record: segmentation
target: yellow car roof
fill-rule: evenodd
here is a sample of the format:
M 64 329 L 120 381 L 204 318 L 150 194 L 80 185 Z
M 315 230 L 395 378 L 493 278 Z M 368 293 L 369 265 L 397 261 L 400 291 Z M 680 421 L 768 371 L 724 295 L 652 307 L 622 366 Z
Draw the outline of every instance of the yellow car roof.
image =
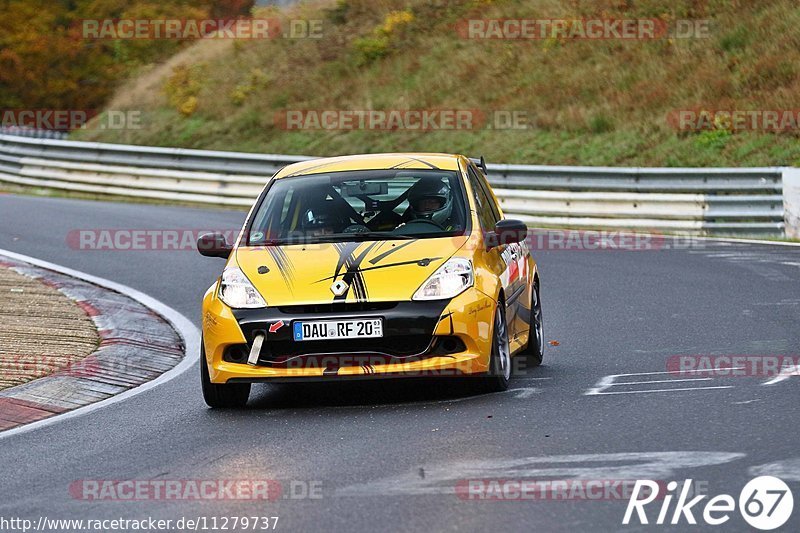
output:
M 430 169 L 455 170 L 459 169 L 458 161 L 462 156 L 451 154 L 427 153 L 387 153 L 385 154 L 364 154 L 315 159 L 291 164 L 283 168 L 275 177 L 277 179 L 292 176 L 356 170 L 403 169 Z

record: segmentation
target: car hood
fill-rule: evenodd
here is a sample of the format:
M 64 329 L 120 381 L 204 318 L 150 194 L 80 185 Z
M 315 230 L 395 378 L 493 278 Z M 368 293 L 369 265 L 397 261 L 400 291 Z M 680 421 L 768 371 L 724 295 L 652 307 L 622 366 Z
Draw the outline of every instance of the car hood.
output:
M 467 236 L 428 239 L 327 243 L 300 245 L 237 247 L 235 260 L 243 272 L 265 299 L 269 306 L 368 301 L 374 302 L 407 301 L 429 276 L 465 244 Z M 331 288 L 336 281 L 344 281 L 348 286 L 345 293 L 337 297 Z

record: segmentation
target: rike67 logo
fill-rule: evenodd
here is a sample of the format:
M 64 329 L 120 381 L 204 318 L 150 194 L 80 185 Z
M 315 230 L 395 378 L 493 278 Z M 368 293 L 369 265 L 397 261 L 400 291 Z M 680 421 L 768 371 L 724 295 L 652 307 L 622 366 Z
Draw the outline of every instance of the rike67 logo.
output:
M 682 485 L 675 481 L 669 482 L 666 486 L 666 494 L 659 490 L 659 483 L 648 480 L 636 480 L 622 523 L 626 525 L 638 523 L 644 525 L 653 523 L 659 525 L 698 524 L 697 516 L 706 524 L 715 526 L 724 524 L 730 520 L 737 507 L 743 519 L 752 527 L 759 530 L 773 530 L 785 524 L 791 516 L 794 502 L 791 490 L 781 479 L 771 476 L 760 476 L 748 482 L 741 491 L 737 502 L 732 495 L 724 494 L 717 495 L 703 502 L 709 495 L 693 495 L 692 480 L 687 478 Z M 661 502 L 660 508 L 656 503 L 650 511 L 659 510 L 654 522 L 652 513 L 648 516 L 645 507 L 657 500 Z

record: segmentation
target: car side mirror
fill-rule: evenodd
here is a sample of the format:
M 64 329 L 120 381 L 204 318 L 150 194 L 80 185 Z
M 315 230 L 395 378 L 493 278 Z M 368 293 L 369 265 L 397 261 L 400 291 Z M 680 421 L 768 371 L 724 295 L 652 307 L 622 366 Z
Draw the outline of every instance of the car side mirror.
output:
M 197 249 L 200 254 L 207 257 L 218 257 L 227 259 L 230 256 L 233 246 L 227 243 L 225 236 L 221 233 L 207 233 L 200 236 L 197 241 Z
M 487 250 L 502 245 L 521 242 L 527 237 L 527 227 L 525 223 L 519 220 L 513 219 L 504 219 L 497 222 L 494 231 L 488 233 L 486 237 L 486 244 Z

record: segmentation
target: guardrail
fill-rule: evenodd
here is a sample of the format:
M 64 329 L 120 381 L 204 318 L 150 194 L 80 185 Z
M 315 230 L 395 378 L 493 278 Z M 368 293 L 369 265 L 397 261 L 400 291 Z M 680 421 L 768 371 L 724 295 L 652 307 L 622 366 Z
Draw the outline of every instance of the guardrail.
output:
M 648 229 L 695 234 L 784 235 L 783 168 L 708 169 L 569 167 L 489 164 L 488 168 L 490 180 L 506 213 L 536 226 L 566 226 L 579 228 Z M 270 176 L 284 166 L 310 157 L 151 147 L 81 142 L 0 135 L 0 180 L 21 185 L 88 193 L 234 206 L 250 206 Z
M 65 139 L 69 134 L 60 131 L 39 129 L 27 127 L 12 126 L 8 127 L 2 126 L 0 129 L 0 135 L 10 135 L 26 137 L 53 139 Z
M 490 165 L 489 178 L 505 210 L 534 225 L 556 225 L 582 228 L 599 227 L 630 229 L 653 229 L 701 234 L 784 235 L 783 168 L 626 168 Z

